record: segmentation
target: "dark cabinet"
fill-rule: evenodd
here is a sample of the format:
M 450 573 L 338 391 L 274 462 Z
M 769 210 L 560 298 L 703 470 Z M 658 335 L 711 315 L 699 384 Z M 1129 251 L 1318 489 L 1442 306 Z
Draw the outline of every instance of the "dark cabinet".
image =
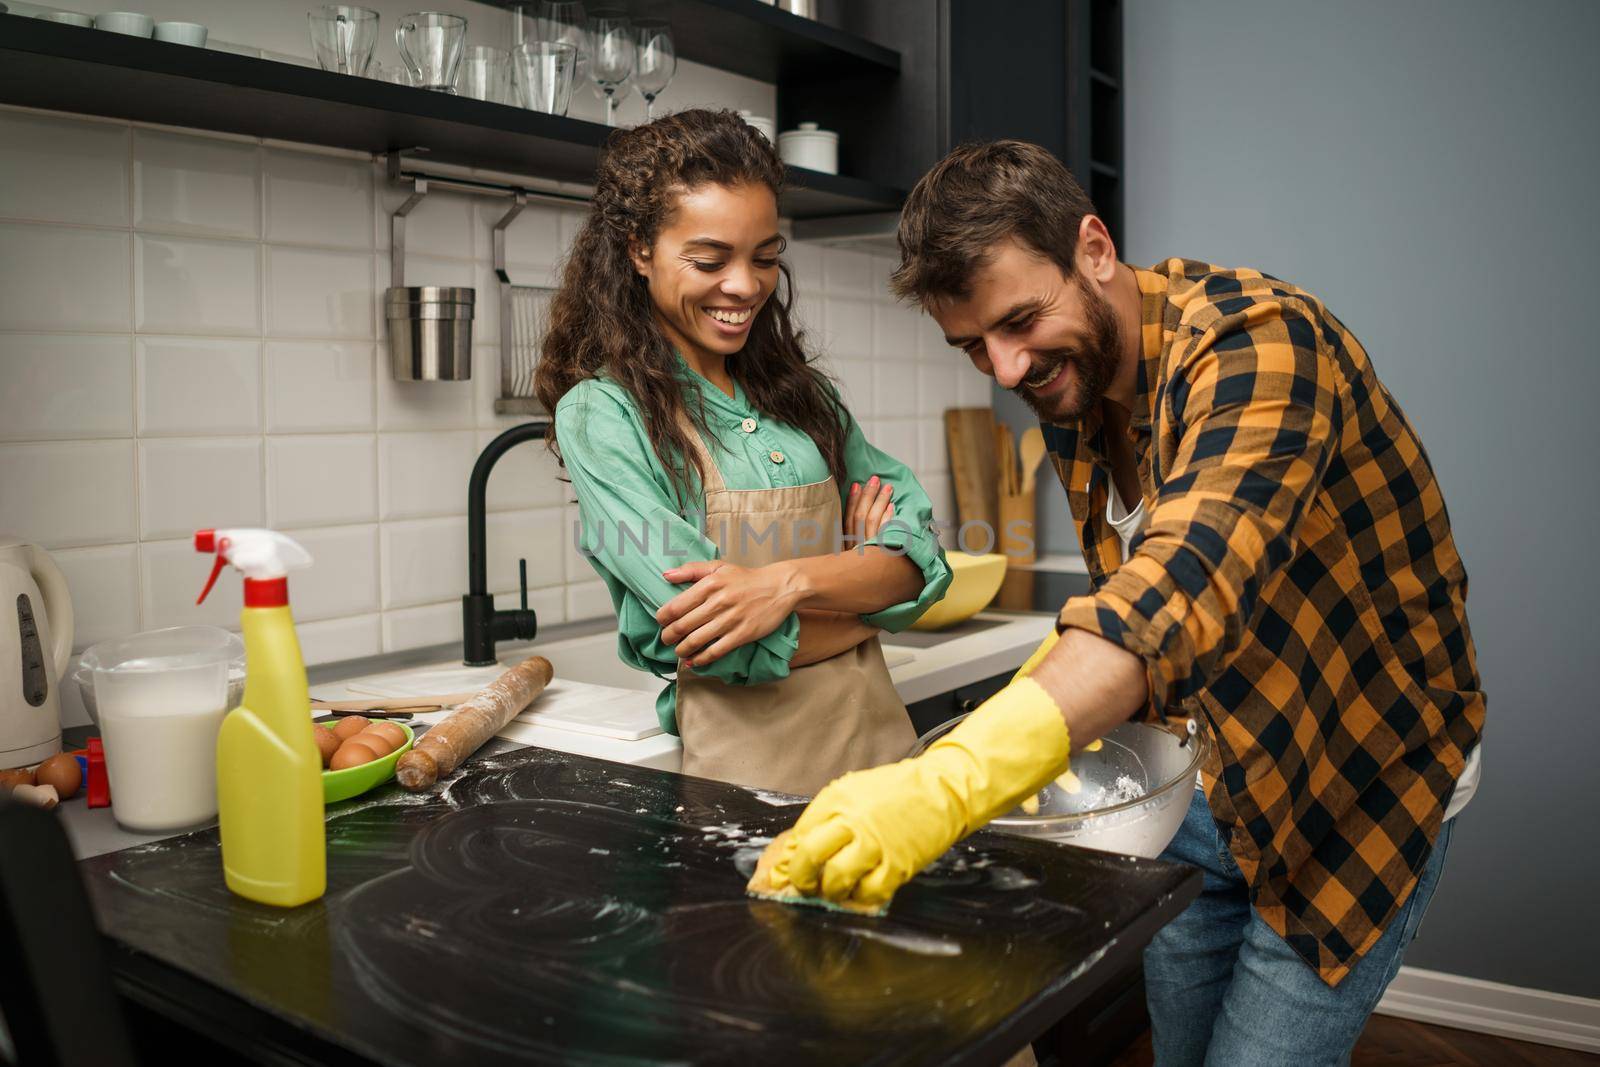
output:
M 907 190 L 932 164 L 958 144 L 972 140 L 1019 138 L 1043 145 L 1068 164 L 1117 233 L 1122 219 L 1122 0 L 1008 0 L 1003 4 L 971 0 L 839 0 L 821 10 L 843 30 L 894 49 L 902 58 L 898 75 L 867 71 L 779 86 L 779 128 L 791 128 L 800 121 L 814 121 L 841 133 L 841 172 Z

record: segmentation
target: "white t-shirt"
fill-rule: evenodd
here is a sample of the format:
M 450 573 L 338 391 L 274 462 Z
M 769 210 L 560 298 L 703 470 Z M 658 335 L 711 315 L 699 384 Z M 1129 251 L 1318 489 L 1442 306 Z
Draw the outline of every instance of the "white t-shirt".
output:
M 1147 519 L 1145 504 L 1142 497 L 1132 509 L 1128 510 L 1113 482 L 1108 493 L 1106 519 L 1118 536 L 1121 543 L 1123 561 L 1131 557 L 1131 541 L 1145 526 Z M 1452 819 L 1465 808 L 1477 789 L 1481 775 L 1481 742 L 1468 753 L 1465 766 L 1446 807 L 1444 819 Z M 1197 772 L 1197 787 L 1201 780 Z

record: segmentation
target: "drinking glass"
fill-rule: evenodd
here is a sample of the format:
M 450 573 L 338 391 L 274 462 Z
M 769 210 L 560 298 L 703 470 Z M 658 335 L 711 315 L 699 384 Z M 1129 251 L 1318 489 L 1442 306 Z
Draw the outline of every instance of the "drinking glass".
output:
M 607 126 L 616 126 L 617 89 L 630 78 L 634 70 L 637 48 L 631 23 L 624 12 L 616 10 L 596 11 L 590 22 L 589 34 L 590 52 L 590 75 L 606 97 Z
M 568 44 L 580 55 L 586 57 L 588 48 L 587 33 L 588 19 L 582 0 L 543 0 L 537 6 L 538 13 L 535 26 L 536 41 Z
M 377 37 L 379 14 L 368 8 L 344 5 L 325 5 L 308 13 L 311 41 L 315 58 L 322 70 L 364 76 L 371 61 Z
M 536 1 L 525 3 L 511 3 L 507 5 L 511 21 L 510 48 L 514 49 L 527 44 L 532 44 L 541 39 L 538 27 L 538 19 L 540 4 Z
M 459 16 L 436 12 L 421 12 L 404 16 L 395 31 L 396 44 L 413 85 L 453 95 L 464 47 L 467 20 Z
M 474 46 L 467 49 L 463 61 L 460 81 L 462 94 L 483 101 L 503 104 L 512 103 L 511 86 L 511 58 L 505 50 L 484 46 Z
M 647 122 L 653 119 L 653 107 L 656 96 L 665 89 L 674 77 L 676 66 L 675 48 L 670 28 L 666 22 L 658 20 L 642 20 L 635 23 L 637 54 L 634 81 L 646 103 L 645 118 Z
M 550 114 L 565 115 L 569 107 L 575 69 L 577 64 L 577 51 L 572 45 L 561 42 L 540 41 L 517 47 L 512 54 L 512 67 L 518 95 L 523 107 Z

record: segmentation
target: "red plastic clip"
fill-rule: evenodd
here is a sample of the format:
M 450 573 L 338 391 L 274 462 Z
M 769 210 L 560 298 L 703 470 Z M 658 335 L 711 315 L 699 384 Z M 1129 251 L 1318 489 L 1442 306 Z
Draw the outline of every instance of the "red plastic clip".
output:
M 87 806 L 92 809 L 111 806 L 110 788 L 106 770 L 102 741 L 99 737 L 89 738 L 87 745 Z

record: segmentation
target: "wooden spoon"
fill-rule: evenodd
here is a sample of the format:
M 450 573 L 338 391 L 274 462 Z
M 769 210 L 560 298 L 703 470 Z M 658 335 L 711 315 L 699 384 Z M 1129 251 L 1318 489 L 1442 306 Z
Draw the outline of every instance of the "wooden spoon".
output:
M 1031 427 L 1024 432 L 1020 442 L 1022 477 L 1022 492 L 1025 494 L 1034 492 L 1036 481 L 1036 471 L 1046 452 L 1046 448 L 1042 432 L 1038 427 Z

